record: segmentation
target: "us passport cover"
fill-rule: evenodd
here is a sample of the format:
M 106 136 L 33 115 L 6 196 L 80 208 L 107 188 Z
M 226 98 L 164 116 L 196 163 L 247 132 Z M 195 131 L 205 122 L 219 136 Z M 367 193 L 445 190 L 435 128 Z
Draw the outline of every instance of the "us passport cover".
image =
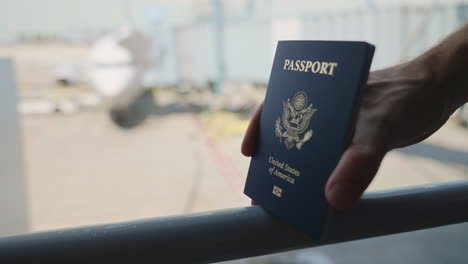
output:
M 350 138 L 350 132 L 359 102 L 360 92 L 365 86 L 375 46 L 364 42 L 334 41 L 279 41 L 277 47 L 260 121 L 259 131 L 255 153 L 251 160 L 245 187 L 244 193 L 254 200 L 272 214 L 277 216 L 314 239 L 320 239 L 329 212 L 324 190 L 327 180 L 336 166 Z

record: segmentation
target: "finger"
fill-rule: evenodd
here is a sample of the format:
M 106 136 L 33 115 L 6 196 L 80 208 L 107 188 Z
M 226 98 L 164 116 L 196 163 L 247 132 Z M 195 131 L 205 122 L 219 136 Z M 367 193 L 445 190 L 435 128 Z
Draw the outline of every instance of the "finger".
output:
M 241 146 L 241 150 L 242 154 L 248 157 L 253 156 L 253 155 L 255 151 L 256 141 L 258 133 L 260 118 L 263 106 L 262 102 L 257 109 L 252 119 L 251 120 L 243 139 L 242 145 Z
M 333 172 L 327 183 L 325 193 L 326 193 L 326 197 L 331 206 L 340 209 L 349 208 L 357 201 L 368 186 L 377 172 L 381 162 L 386 152 L 384 151 L 361 145 L 351 145 L 343 154 L 337 166 Z

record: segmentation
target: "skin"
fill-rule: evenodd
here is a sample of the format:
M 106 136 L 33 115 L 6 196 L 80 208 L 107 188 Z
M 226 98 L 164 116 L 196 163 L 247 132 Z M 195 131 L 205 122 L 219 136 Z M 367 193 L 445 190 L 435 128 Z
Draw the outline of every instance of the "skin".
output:
M 352 140 L 344 152 L 338 164 L 327 182 L 325 189 L 326 198 L 331 206 L 340 209 L 349 208 L 358 200 L 374 178 L 386 153 L 393 149 L 408 146 L 419 142 L 430 136 L 444 124 L 455 110 L 468 101 L 468 24 L 464 24 L 460 29 L 420 56 L 408 62 L 378 71 L 371 72 L 362 96 L 361 103 L 353 130 Z M 249 157 L 254 155 L 261 113 L 263 106 L 263 102 L 258 108 L 252 119 L 242 142 L 241 151 L 244 155 Z

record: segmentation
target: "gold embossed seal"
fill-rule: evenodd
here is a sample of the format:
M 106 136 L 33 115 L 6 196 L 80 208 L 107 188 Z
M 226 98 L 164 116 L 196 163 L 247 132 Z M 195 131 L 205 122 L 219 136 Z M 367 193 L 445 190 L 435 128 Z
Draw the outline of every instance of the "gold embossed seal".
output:
M 295 146 L 300 150 L 305 143 L 313 136 L 313 129 L 306 130 L 309 128 L 310 120 L 314 113 L 317 111 L 312 104 L 307 105 L 308 103 L 308 98 L 306 92 L 300 91 L 293 96 L 292 103 L 289 97 L 285 103 L 283 100 L 283 115 L 276 120 L 275 127 L 275 135 L 280 138 L 280 143 L 284 138 L 284 142 L 287 149 L 291 149 Z M 301 135 L 305 132 L 304 136 L 301 139 Z

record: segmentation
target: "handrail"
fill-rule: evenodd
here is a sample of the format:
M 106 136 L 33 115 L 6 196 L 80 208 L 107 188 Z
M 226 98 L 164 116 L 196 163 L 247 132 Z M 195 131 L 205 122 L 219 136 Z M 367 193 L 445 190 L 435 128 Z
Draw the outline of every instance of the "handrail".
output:
M 425 185 L 391 191 L 366 194 L 354 208 L 346 211 L 332 211 L 322 240 L 314 241 L 294 230 L 280 220 L 270 215 L 259 206 L 255 206 L 217 211 L 112 224 L 76 228 L 11 236 L 0 238 L 0 264 L 13 263 L 205 263 L 249 257 L 295 249 L 361 239 L 429 228 L 468 221 L 468 180 L 434 185 Z

